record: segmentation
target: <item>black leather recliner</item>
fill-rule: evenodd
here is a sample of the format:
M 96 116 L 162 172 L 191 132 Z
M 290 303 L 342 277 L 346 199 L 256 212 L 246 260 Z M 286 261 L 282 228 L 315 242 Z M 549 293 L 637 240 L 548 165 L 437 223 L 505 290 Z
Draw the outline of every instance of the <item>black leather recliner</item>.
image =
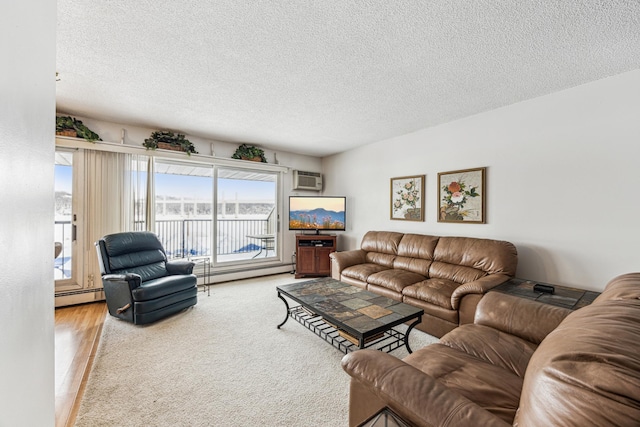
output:
M 150 323 L 197 304 L 197 278 L 192 272 L 195 263 L 184 260 L 167 261 L 166 253 L 158 237 L 153 232 L 125 232 L 107 235 L 97 241 L 96 245 L 106 300 L 110 315 L 138 324 Z

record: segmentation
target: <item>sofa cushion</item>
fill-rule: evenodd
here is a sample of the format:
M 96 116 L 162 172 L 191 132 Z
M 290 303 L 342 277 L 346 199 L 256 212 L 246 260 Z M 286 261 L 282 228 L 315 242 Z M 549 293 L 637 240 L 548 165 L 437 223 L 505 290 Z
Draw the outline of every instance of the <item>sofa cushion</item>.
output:
M 437 278 L 432 278 L 418 282 L 406 287 L 402 291 L 404 296 L 430 303 L 449 309 L 453 309 L 451 299 L 452 293 L 460 284 L 452 280 Z
M 424 276 L 414 272 L 398 269 L 390 269 L 372 274 L 367 279 L 368 283 L 369 283 L 390 289 L 402 294 L 403 289 L 408 286 L 416 283 L 425 280 Z
M 522 378 L 503 368 L 492 364 L 461 351 L 441 344 L 432 344 L 405 357 L 403 361 L 413 366 L 434 378 L 441 384 L 465 397 L 510 424 L 513 421 L 520 398 L 520 391 L 522 387 Z
M 423 235 L 417 234 L 405 234 L 402 238 L 398 245 L 397 253 L 399 256 L 429 260 L 433 260 L 435 248 L 439 240 L 438 236 Z
M 486 275 L 484 271 L 461 265 L 451 264 L 436 261 L 431 263 L 429 271 L 429 277 L 433 278 L 446 279 L 450 280 L 458 285 L 474 281 Z
M 110 258 L 137 252 L 152 251 L 158 250 L 164 253 L 164 249 L 158 237 L 154 233 L 148 232 L 124 232 L 107 235 L 103 237 L 105 247 Z
M 341 274 L 346 277 L 355 279 L 359 280 L 363 282 L 367 282 L 368 277 L 372 274 L 389 269 L 390 268 L 378 264 L 372 263 L 365 263 L 348 267 L 342 270 Z
M 461 237 L 440 237 L 434 252 L 434 263 L 430 271 L 429 277 L 443 277 L 463 283 L 471 280 L 455 277 L 455 274 L 471 274 L 469 270 L 448 270 L 439 263 L 468 267 L 483 272 L 478 278 L 486 274 L 494 274 L 503 273 L 514 277 L 517 264 L 517 251 L 514 245 L 509 242 L 496 240 Z
M 441 338 L 440 343 L 459 350 L 492 364 L 508 370 L 518 376 L 523 378 L 530 359 L 537 346 L 523 339 L 486 326 L 474 324 L 465 324 L 455 329 Z
M 361 249 L 367 252 L 375 252 L 396 255 L 398 250 L 398 245 L 403 237 L 402 233 L 382 231 L 370 231 L 365 234 L 361 243 Z
M 127 264 L 132 257 L 128 255 L 124 255 L 112 258 L 110 261 L 111 267 L 112 274 L 122 274 L 131 273 L 140 275 L 141 279 L 143 282 L 165 276 L 167 275 L 166 264 L 164 260 L 150 263 L 140 264 L 136 266 L 121 268 L 123 259 L 127 259 Z M 138 255 L 142 253 L 135 253 L 131 255 Z M 144 259 L 148 262 L 148 257 Z
M 189 275 L 183 275 L 165 276 L 144 282 L 138 287 L 132 290 L 131 293 L 134 301 L 145 301 L 163 297 L 170 294 L 197 287 L 197 279 L 195 275 L 191 274 Z
M 366 263 L 378 264 L 387 268 L 392 268 L 396 255 L 394 254 L 390 254 L 374 252 L 367 252 L 365 256 Z
M 420 274 L 423 278 L 422 280 L 426 279 L 429 275 L 429 269 L 431 265 L 432 261 L 418 258 L 412 258 L 401 256 L 397 256 L 393 262 L 393 268 L 395 269 L 404 270 Z

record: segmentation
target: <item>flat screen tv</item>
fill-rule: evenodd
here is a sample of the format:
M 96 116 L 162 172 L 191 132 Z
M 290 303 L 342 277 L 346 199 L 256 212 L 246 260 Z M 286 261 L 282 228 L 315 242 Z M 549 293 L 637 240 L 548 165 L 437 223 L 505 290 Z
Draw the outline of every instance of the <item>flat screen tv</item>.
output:
M 338 196 L 289 196 L 289 230 L 306 231 L 312 231 L 319 235 L 321 231 L 342 231 L 346 230 L 346 197 Z

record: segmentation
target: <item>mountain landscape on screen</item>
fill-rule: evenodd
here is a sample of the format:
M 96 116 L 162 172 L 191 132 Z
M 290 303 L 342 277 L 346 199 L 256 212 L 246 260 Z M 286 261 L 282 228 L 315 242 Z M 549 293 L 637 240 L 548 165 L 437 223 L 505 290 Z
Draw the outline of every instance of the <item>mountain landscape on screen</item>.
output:
M 314 230 L 320 229 L 325 230 L 344 230 L 345 226 L 345 212 L 343 211 L 339 212 L 327 210 L 323 208 L 317 208 L 312 210 L 300 210 L 290 211 L 289 216 L 289 221 L 290 229 L 296 229 L 301 230 L 305 229 Z

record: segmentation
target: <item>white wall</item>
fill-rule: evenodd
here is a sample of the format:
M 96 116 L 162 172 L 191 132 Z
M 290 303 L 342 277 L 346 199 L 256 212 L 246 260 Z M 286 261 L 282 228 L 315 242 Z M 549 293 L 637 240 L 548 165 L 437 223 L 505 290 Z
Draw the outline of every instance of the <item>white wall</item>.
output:
M 640 270 L 640 257 L 637 249 L 640 238 L 640 199 L 637 195 L 640 187 L 640 69 L 595 82 L 356 149 L 324 159 L 323 166 L 327 192 L 348 195 L 348 230 L 339 237 L 339 250 L 357 248 L 364 233 L 369 230 L 390 230 L 440 235 L 468 236 L 508 240 L 515 244 L 519 253 L 518 277 L 601 291 L 608 280 L 619 274 Z M 437 173 L 475 167 L 487 167 L 487 224 L 450 224 L 437 222 Z M 426 222 L 390 221 L 390 177 L 426 174 Z
M 0 18 L 0 54 L 2 58 L 0 68 L 0 180 L 0 293 L 2 300 L 0 315 L 0 426 L 54 426 L 54 330 L 53 275 L 53 175 L 54 143 L 56 2 L 42 0 L 24 0 L 4 6 Z

